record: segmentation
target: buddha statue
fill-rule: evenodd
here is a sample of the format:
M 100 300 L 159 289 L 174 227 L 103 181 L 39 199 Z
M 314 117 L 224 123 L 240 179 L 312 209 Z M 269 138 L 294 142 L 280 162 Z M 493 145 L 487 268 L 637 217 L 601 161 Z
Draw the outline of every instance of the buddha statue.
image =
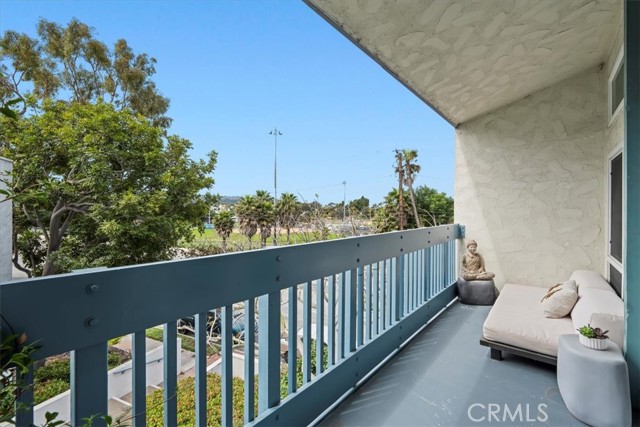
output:
M 477 243 L 473 240 L 469 240 L 466 245 L 467 251 L 462 259 L 462 276 L 465 281 L 482 280 L 492 280 L 495 276 L 495 274 L 490 272 L 485 271 L 484 261 L 481 255 L 476 252 L 477 248 Z

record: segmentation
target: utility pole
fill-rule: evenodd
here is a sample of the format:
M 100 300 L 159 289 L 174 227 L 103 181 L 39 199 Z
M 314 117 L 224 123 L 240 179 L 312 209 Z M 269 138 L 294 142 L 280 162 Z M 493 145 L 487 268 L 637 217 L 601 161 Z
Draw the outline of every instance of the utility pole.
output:
M 346 187 L 347 183 L 348 182 L 344 181 L 341 183 L 344 185 L 344 189 L 343 208 L 343 222 L 345 222 L 346 218 Z
M 274 213 L 275 211 L 275 207 L 277 200 L 277 194 L 278 196 L 277 189 L 277 140 L 278 136 L 283 134 L 275 126 L 273 130 L 268 133 L 274 136 Z M 274 214 L 274 220 L 273 233 L 274 235 L 273 239 L 274 245 L 278 246 L 277 245 L 277 215 Z
M 399 178 L 398 194 L 399 200 L 399 210 L 398 215 L 399 229 L 402 230 L 404 229 L 404 211 L 403 188 L 404 176 L 403 159 L 403 155 L 401 150 L 395 150 L 396 155 L 396 159 L 398 163 L 396 167 L 396 172 Z

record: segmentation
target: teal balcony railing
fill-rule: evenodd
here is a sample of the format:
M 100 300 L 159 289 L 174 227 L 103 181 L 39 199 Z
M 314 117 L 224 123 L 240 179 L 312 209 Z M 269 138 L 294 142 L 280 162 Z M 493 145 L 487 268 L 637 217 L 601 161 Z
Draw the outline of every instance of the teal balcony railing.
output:
M 257 334 L 252 327 L 246 327 L 243 346 L 245 358 L 245 425 L 307 425 L 352 389 L 455 298 L 456 239 L 461 237 L 462 227 L 457 224 L 436 227 L 192 259 L 75 273 L 36 279 L 7 282 L 0 285 L 0 309 L 15 331 L 24 332 L 41 346 L 34 357 L 41 358 L 71 351 L 71 425 L 78 425 L 84 417 L 107 413 L 107 340 L 132 333 L 132 425 L 146 425 L 145 329 L 164 324 L 164 422 L 168 427 L 177 425 L 176 379 L 177 363 L 176 335 L 178 319 L 195 315 L 195 363 L 196 425 L 206 425 L 206 343 L 208 310 L 221 308 L 222 382 L 222 424 L 232 425 L 232 325 L 234 304 L 244 303 L 245 325 L 258 323 Z M 290 336 L 288 340 L 288 396 L 281 401 L 281 319 L 285 319 Z M 26 392 L 20 398 L 30 410 L 18 412 L 17 425 L 31 425 L 33 421 L 32 392 Z M 303 384 L 298 390 L 295 378 L 298 357 L 302 358 Z M 301 329 L 303 351 L 300 355 L 293 337 Z M 254 388 L 258 377 L 258 412 L 254 411 Z M 322 343 L 328 347 L 327 360 L 323 360 Z M 318 347 L 312 360 L 312 336 Z M 297 323 L 299 307 L 302 311 L 302 326 Z M 258 359 L 258 373 L 254 372 L 254 357 Z

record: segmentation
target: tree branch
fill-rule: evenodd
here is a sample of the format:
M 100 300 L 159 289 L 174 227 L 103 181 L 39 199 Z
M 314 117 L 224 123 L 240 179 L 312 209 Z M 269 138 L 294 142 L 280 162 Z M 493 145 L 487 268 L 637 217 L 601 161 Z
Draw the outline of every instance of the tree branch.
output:
M 12 237 L 13 243 L 12 241 L 13 247 L 13 253 L 12 262 L 16 269 L 25 273 L 26 273 L 28 278 L 32 278 L 32 274 L 30 270 L 20 265 L 19 260 L 19 251 L 17 243 L 17 234 L 18 233 L 14 232 Z
M 64 222 L 60 228 L 60 235 L 61 237 L 64 236 L 67 229 L 75 213 L 75 211 L 71 211 L 68 215 Z
M 36 223 L 43 233 L 44 236 L 47 242 L 49 241 L 49 235 L 46 229 L 37 212 L 37 210 L 35 210 Z M 29 221 L 33 221 L 27 210 L 26 206 L 22 203 L 23 211 L 25 215 Z

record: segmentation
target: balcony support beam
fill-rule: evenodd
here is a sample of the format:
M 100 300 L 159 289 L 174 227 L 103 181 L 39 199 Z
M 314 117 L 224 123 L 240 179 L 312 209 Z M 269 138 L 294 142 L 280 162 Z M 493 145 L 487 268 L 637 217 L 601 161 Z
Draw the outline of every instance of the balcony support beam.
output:
M 640 376 L 640 315 L 640 262 L 640 222 L 637 215 L 640 210 L 640 43 L 640 2 L 630 0 L 626 0 L 624 14 L 625 37 L 624 41 L 625 93 L 625 125 L 623 190 L 625 197 L 625 206 L 623 216 L 623 285 L 625 301 L 625 354 L 629 369 L 632 404 L 637 410 L 640 406 L 640 385 L 637 380 Z

